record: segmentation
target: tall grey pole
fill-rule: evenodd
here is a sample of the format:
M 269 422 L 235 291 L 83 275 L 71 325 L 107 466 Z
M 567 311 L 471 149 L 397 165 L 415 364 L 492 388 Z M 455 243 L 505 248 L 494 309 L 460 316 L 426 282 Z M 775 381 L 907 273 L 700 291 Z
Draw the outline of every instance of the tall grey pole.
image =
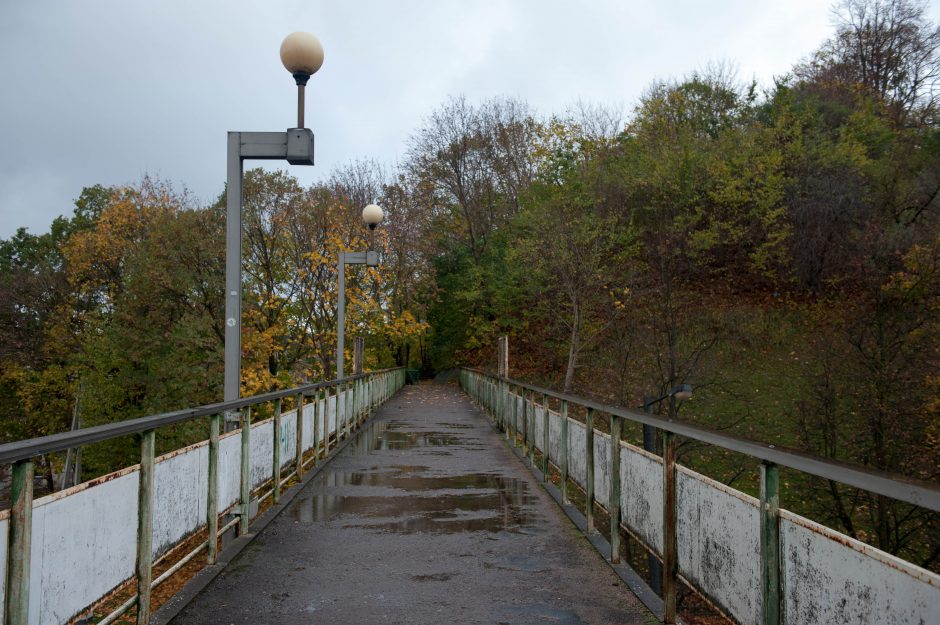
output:
M 286 160 L 289 164 L 314 165 L 314 137 L 311 130 L 304 128 L 296 128 L 281 132 L 229 132 L 227 154 L 226 227 L 225 329 L 224 336 L 224 401 L 239 399 L 241 348 L 241 311 L 242 209 L 243 163 L 245 159 L 274 160 Z M 238 413 L 228 413 L 226 420 L 226 431 L 234 429 L 233 417 Z
M 338 257 L 337 269 L 338 273 L 338 297 L 337 320 L 337 356 L 336 361 L 337 379 L 342 379 L 344 376 L 344 334 L 345 312 L 345 252 L 339 252 Z
M 225 283 L 226 295 L 225 299 L 224 368 L 224 401 L 230 401 L 239 398 L 241 347 L 241 297 L 242 293 L 241 274 L 242 247 L 241 242 L 242 218 L 241 214 L 242 200 L 242 165 L 240 132 L 228 132 L 228 139 L 226 214 L 226 274 Z

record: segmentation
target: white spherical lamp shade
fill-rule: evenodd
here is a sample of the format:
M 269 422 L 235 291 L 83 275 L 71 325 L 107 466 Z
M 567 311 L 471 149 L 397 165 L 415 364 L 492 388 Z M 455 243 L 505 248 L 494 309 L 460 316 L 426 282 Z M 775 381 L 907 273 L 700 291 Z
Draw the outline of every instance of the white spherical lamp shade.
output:
M 324 51 L 321 43 L 314 35 L 304 32 L 294 32 L 287 36 L 283 41 L 280 48 L 280 57 L 285 68 L 293 74 L 312 74 L 318 71 L 322 65 L 324 58 Z
M 686 383 L 678 386 L 673 390 L 672 394 L 676 400 L 683 401 L 687 400 L 691 398 L 693 393 L 693 386 Z
M 362 210 L 362 219 L 365 224 L 371 228 L 373 228 L 383 221 L 384 217 L 384 212 L 377 204 L 369 204 Z

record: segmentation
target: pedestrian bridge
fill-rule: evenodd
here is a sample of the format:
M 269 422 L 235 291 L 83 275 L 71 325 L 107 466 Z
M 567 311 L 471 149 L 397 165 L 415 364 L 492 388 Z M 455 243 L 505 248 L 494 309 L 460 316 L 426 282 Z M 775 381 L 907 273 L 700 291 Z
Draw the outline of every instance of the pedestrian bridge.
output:
M 0 514 L 0 562 L 5 623 L 16 624 L 87 622 L 234 623 L 673 623 L 693 606 L 706 605 L 718 616 L 706 622 L 821 624 L 940 624 L 940 577 L 778 507 L 778 466 L 789 467 L 939 511 L 940 489 L 627 410 L 464 368 L 457 384 L 405 385 L 404 371 L 396 368 L 208 406 L 0 446 L 0 463 L 13 465 L 11 509 Z M 129 435 L 140 440 L 141 464 L 45 497 L 32 499 L 33 457 Z M 699 440 L 760 459 L 762 496 L 757 500 L 675 463 L 675 437 Z M 155 458 L 154 443 L 162 426 L 204 419 L 209 436 L 202 442 Z M 624 418 L 663 431 L 662 458 L 619 440 Z M 662 564 L 659 596 L 621 556 L 631 549 L 648 552 Z M 227 414 L 241 421 L 235 432 L 220 433 Z

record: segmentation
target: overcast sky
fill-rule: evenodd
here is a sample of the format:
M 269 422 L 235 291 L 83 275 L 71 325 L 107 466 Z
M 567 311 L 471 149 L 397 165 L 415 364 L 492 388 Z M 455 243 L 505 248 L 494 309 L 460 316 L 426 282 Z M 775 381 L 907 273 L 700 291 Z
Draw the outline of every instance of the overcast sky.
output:
M 226 131 L 279 131 L 295 125 L 295 86 L 277 56 L 282 38 L 296 29 L 312 32 L 323 41 L 326 62 L 307 87 L 307 125 L 315 132 L 317 167 L 291 167 L 304 185 L 327 176 L 332 168 L 365 156 L 391 165 L 403 156 L 408 135 L 449 95 L 464 94 L 471 102 L 502 94 L 522 98 L 541 113 L 560 112 L 580 100 L 632 107 L 645 88 L 656 79 L 680 77 L 713 61 L 732 61 L 740 79 L 768 83 L 811 52 L 833 32 L 827 0 L 669 0 L 640 2 L 612 0 L 259 1 L 213 0 L 0 0 L 0 237 L 6 238 L 22 225 L 37 233 L 46 231 L 54 216 L 70 213 L 83 186 L 133 184 L 147 173 L 186 187 L 202 202 L 211 202 L 224 186 Z M 927 10 L 937 22 L 937 5 Z

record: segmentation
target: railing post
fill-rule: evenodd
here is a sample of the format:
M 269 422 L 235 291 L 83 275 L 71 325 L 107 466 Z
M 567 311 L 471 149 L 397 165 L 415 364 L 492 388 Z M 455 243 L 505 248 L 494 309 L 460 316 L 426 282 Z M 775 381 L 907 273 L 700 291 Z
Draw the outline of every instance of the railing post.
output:
M 529 443 L 528 447 L 530 464 L 533 468 L 536 467 L 536 461 L 535 454 L 537 445 L 536 442 L 536 434 L 535 425 L 536 421 L 535 408 L 536 407 L 535 392 L 531 391 L 529 394 L 530 399 L 529 403 L 532 419 L 531 427 L 530 429 L 527 422 L 527 428 Z M 527 421 L 528 419 L 528 411 L 527 413 Z
M 347 385 L 347 404 L 349 409 L 349 413 L 347 435 L 350 437 L 355 430 L 358 423 L 357 398 L 357 381 L 355 379 Z
M 511 434 L 510 438 L 512 447 L 514 448 L 518 446 L 518 440 L 517 436 L 519 431 L 518 416 L 517 388 L 515 385 L 511 385 L 509 389 L 510 395 L 510 410 Z
M 508 382 L 504 382 L 503 387 L 504 398 L 503 403 L 503 421 L 504 435 L 507 440 L 511 440 L 512 418 L 512 396 L 511 387 Z
M 326 457 L 329 453 L 330 432 L 329 421 L 329 409 L 330 387 L 326 386 L 324 389 L 323 426 L 323 457 Z
M 505 436 L 506 428 L 506 418 L 509 414 L 509 385 L 504 381 L 499 383 L 499 425 Z
M 485 378 L 483 378 L 482 385 L 482 400 L 481 402 L 485 413 L 491 416 L 490 397 L 489 395 L 490 387 L 489 381 Z
M 352 381 L 349 386 L 350 419 L 350 427 L 349 431 L 350 437 L 357 427 L 359 416 L 357 406 L 357 381 Z
M 343 428 L 344 432 L 343 435 L 344 439 L 348 439 L 350 433 L 349 424 L 349 409 L 348 400 L 349 396 L 348 389 L 348 384 L 345 383 L 340 385 L 338 398 L 341 398 L 341 400 L 343 411 Z
M 273 429 L 272 444 L 273 448 L 272 459 L 273 465 L 272 469 L 273 483 L 272 500 L 275 505 L 280 501 L 280 487 L 281 463 L 280 459 L 281 447 L 281 398 L 274 401 Z
M 250 407 L 244 407 L 241 412 L 241 427 L 240 492 L 239 535 L 243 535 L 248 533 L 250 518 L 250 493 L 251 489 L 250 478 L 250 433 L 251 411 Z
M 586 531 L 589 533 L 594 531 L 593 506 L 595 490 L 594 481 L 594 446 L 593 442 L 594 436 L 593 418 L 594 412 L 593 408 L 587 408 L 585 423 L 585 440 L 586 446 L 585 450 L 586 470 L 585 488 L 586 492 Z
M 609 495 L 611 562 L 616 564 L 620 562 L 620 532 L 619 532 L 621 517 L 621 477 L 620 473 L 621 463 L 621 452 L 619 443 L 622 436 L 622 418 L 616 415 L 610 415 L 610 436 L 611 440 L 610 457 L 610 491 Z
M 503 383 L 501 379 L 499 379 L 494 383 L 495 389 L 495 425 L 498 433 L 502 428 L 501 423 L 502 419 L 504 402 Z
M 155 430 L 147 430 L 141 434 L 141 460 L 139 472 L 138 499 L 138 518 L 136 576 L 138 596 L 137 601 L 137 625 L 148 625 L 150 620 L 152 565 L 153 492 L 154 484 Z
M 354 381 L 347 384 L 347 396 L 346 398 L 348 410 L 347 427 L 347 437 L 351 436 L 355 428 L 357 416 L 356 414 L 355 395 L 355 381 Z
M 210 417 L 210 430 L 208 450 L 208 462 L 207 511 L 207 538 L 208 542 L 207 555 L 207 564 L 216 564 L 218 552 L 218 482 L 219 452 L 219 437 L 222 414 L 215 414 Z
M 663 579 L 661 562 L 653 553 L 649 553 L 647 559 L 651 580 L 650 587 L 657 595 L 662 596 L 662 579 Z M 655 429 L 651 425 L 643 424 L 643 448 L 652 453 L 657 453 L 655 442 L 656 436 Z M 649 414 L 653 414 L 650 407 L 652 399 L 644 397 L 644 411 Z
M 542 460 L 543 482 L 548 480 L 550 448 L 550 428 L 549 405 L 548 396 L 544 392 L 542 396 L 543 412 L 543 455 Z
M 367 420 L 369 411 L 368 410 L 369 405 L 368 398 L 368 390 L 366 380 L 365 378 L 361 378 L 359 382 L 359 386 L 360 422 L 363 423 Z
M 568 443 L 568 404 L 567 400 L 562 400 L 560 413 L 561 419 L 561 463 L 560 470 L 561 474 L 560 479 L 562 501 L 563 505 L 568 503 L 568 480 L 569 466 Z
M 780 598 L 780 554 L 779 531 L 779 470 L 777 465 L 765 462 L 760 466 L 760 504 L 761 508 L 760 523 L 762 611 L 764 625 L 778 625 L 781 621 Z
M 364 377 L 359 379 L 358 383 L 359 389 L 358 396 L 360 424 L 364 423 L 367 418 L 367 390 Z
M 316 465 L 319 463 L 320 454 L 321 436 L 320 434 L 321 430 L 319 422 L 320 420 L 320 410 L 319 406 L 320 402 L 320 389 L 314 389 L 312 397 L 313 401 L 313 406 L 312 413 L 313 421 L 312 436 L 313 464 Z
M 675 435 L 667 430 L 662 431 L 664 451 L 663 460 L 664 471 L 663 490 L 663 583 L 664 623 L 673 625 L 676 621 L 677 599 L 677 571 L 676 498 L 676 448 Z
M 31 529 L 32 521 L 34 464 L 29 459 L 13 463 L 11 491 L 11 506 L 8 535 L 6 580 L 5 591 L 4 622 L 8 625 L 28 625 L 29 598 Z
M 487 396 L 488 410 L 491 420 L 495 419 L 494 391 L 494 384 L 491 380 L 487 380 Z
M 303 393 L 297 393 L 295 397 L 296 422 L 295 435 L 296 442 L 295 445 L 295 471 L 298 481 L 303 477 L 303 457 L 304 453 L 303 444 L 303 414 L 304 410 Z M 314 435 L 314 450 L 316 448 L 315 433 Z M 314 434 L 316 431 L 316 426 L 314 426 Z M 314 423 L 316 420 L 316 416 L 314 416 Z
M 528 432 L 527 405 L 525 392 L 520 385 L 519 388 L 520 406 L 519 406 L 521 434 L 520 446 L 524 457 L 528 454 Z
M 359 401 L 360 399 L 359 380 L 355 380 L 351 385 L 351 398 L 353 419 L 352 420 L 352 429 L 356 430 L 360 423 L 361 414 L 360 410 Z

